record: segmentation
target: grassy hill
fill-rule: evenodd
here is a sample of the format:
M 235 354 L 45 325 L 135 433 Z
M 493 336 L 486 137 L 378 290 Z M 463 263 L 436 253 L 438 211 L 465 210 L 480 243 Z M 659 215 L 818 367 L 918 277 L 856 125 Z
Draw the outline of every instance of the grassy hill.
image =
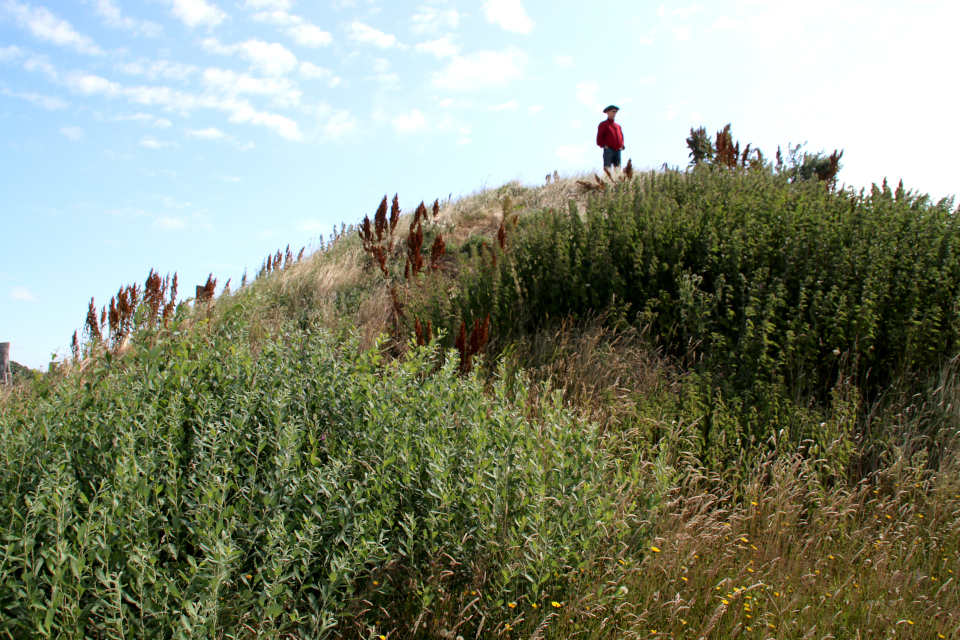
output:
M 143 287 L 130 286 L 100 314 L 91 307 L 73 359 L 35 381 L 6 391 L 0 406 L 0 633 L 9 637 L 580 638 L 952 638 L 960 634 L 960 478 L 958 353 L 960 349 L 960 222 L 954 204 L 883 185 L 859 194 L 772 164 L 739 165 L 559 179 L 534 188 L 516 183 L 404 212 L 386 197 L 369 221 L 324 240 L 313 252 L 279 251 L 234 290 L 177 304 L 174 282 L 152 273 Z

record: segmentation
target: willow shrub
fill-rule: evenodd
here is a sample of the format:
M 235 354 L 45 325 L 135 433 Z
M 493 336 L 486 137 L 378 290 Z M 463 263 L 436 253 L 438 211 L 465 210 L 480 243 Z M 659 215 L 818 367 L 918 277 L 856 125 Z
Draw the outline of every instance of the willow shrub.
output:
M 299 637 L 401 633 L 416 625 L 438 629 L 459 615 L 462 594 L 477 591 L 472 618 L 458 633 L 485 623 L 489 629 L 511 613 L 505 602 L 563 600 L 566 577 L 581 568 L 600 544 L 636 549 L 643 531 L 632 520 L 646 502 L 638 493 L 634 465 L 602 457 L 592 426 L 577 423 L 556 398 L 540 401 L 535 419 L 526 415 L 523 384 L 496 382 L 487 393 L 475 377 L 459 378 L 454 357 L 438 369 L 439 352 L 431 346 L 410 352 L 404 362 L 382 360 L 377 350 L 361 351 L 355 339 L 339 342 L 325 334 L 290 328 L 282 336 L 250 348 L 239 308 L 216 329 L 171 333 L 153 346 L 144 338 L 122 357 L 97 356 L 75 381 L 39 387 L 31 400 L 5 406 L 0 418 L 0 631 L 8 637 L 239 637 L 295 631 Z
M 479 265 L 458 300 L 464 316 L 492 315 L 491 334 L 503 343 L 561 319 L 602 316 L 642 328 L 670 355 L 686 359 L 703 378 L 705 394 L 720 389 L 727 401 L 744 404 L 744 414 L 782 413 L 783 398 L 829 404 L 839 379 L 850 378 L 868 400 L 897 380 L 936 372 L 960 348 L 960 216 L 949 199 L 933 204 L 926 196 L 875 186 L 870 193 L 834 190 L 818 182 L 794 182 L 770 168 L 728 170 L 705 166 L 686 171 L 649 172 L 591 198 L 583 212 L 571 201 L 569 208 L 545 210 L 522 218 L 496 268 Z

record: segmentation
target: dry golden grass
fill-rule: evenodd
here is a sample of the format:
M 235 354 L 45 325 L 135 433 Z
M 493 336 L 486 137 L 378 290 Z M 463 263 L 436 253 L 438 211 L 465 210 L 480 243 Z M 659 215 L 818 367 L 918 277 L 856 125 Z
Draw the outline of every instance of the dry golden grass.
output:
M 667 501 L 650 519 L 653 535 L 645 550 L 615 549 L 594 559 L 589 569 L 570 581 L 583 583 L 544 636 L 596 638 L 955 638 L 960 631 L 960 591 L 956 582 L 960 569 L 960 492 L 956 456 L 948 469 L 922 482 L 913 482 L 921 470 L 902 463 L 857 486 L 824 486 L 810 464 L 797 458 L 772 458 L 758 465 L 741 484 L 729 485 L 697 468 L 681 469 Z
M 561 389 L 567 403 L 580 411 L 584 419 L 599 424 L 602 431 L 617 430 L 636 415 L 640 399 L 658 395 L 676 384 L 677 368 L 652 347 L 636 328 L 629 327 L 619 330 L 606 327 L 598 320 L 579 324 L 567 320 L 556 329 L 542 330 L 518 341 L 511 355 L 511 366 L 524 369 L 534 384 L 541 389 Z M 535 392 L 530 396 L 535 399 L 542 394 Z

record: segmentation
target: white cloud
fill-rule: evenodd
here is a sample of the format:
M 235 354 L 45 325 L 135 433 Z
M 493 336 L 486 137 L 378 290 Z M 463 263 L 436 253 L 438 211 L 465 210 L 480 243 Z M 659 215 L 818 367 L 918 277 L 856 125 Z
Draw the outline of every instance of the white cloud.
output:
M 258 95 L 271 97 L 273 102 L 280 106 L 291 106 L 298 105 L 302 94 L 291 81 L 285 78 L 260 78 L 251 76 L 247 74 L 239 74 L 233 71 L 216 68 L 209 68 L 204 71 L 202 82 L 205 86 L 214 93 L 229 97 L 235 97 L 241 95 Z
M 489 51 L 482 51 L 463 57 L 455 57 L 443 71 L 434 74 L 432 81 L 433 87 L 451 89 L 482 89 L 503 86 L 522 76 L 527 60 L 526 54 L 516 48 L 509 48 L 503 52 Z
M 528 108 L 528 112 L 532 115 L 536 115 L 542 112 L 543 108 L 544 107 L 537 105 L 535 105 Z
M 446 29 L 456 29 L 459 24 L 459 14 L 454 10 L 441 10 L 426 6 L 420 6 L 412 18 L 414 25 L 413 30 L 418 36 L 427 33 L 437 33 Z
M 47 110 L 52 111 L 66 109 L 70 104 L 56 96 L 47 96 L 32 92 L 19 92 L 11 91 L 5 88 L 0 88 L 0 94 L 12 97 L 23 99 Z
M 587 149 L 578 145 L 562 145 L 557 148 L 555 155 L 559 158 L 568 162 L 581 162 L 586 157 Z
M 159 24 L 146 20 L 140 20 L 126 16 L 122 16 L 120 9 L 114 0 L 97 0 L 96 5 L 96 10 L 99 15 L 104 18 L 104 24 L 112 28 L 116 28 L 141 33 L 149 37 L 155 36 L 162 32 L 162 28 Z
M 245 9 L 280 11 L 287 12 L 292 8 L 292 3 L 288 0 L 247 0 L 244 5 Z
M 153 124 L 157 127 L 164 128 L 170 127 L 173 123 L 169 120 L 161 118 L 156 120 Z
M 497 24 L 506 31 L 527 34 L 532 30 L 534 24 L 527 15 L 521 4 L 520 0 L 487 0 L 482 6 L 486 19 L 491 23 Z
M 115 122 L 122 122 L 131 121 L 143 123 L 145 124 L 152 121 L 155 117 L 151 114 L 145 113 L 136 113 L 129 115 L 119 115 L 110 117 L 108 121 Z
M 268 43 L 262 40 L 252 39 L 233 45 L 223 45 L 215 38 L 207 38 L 201 42 L 203 49 L 209 52 L 226 55 L 237 54 L 251 63 L 251 66 L 268 75 L 277 76 L 287 73 L 297 67 L 297 58 L 293 53 L 278 43 Z
M 415 48 L 419 52 L 429 53 L 439 58 L 454 56 L 459 52 L 459 47 L 453 43 L 450 34 L 441 38 L 417 44 Z
M 332 42 L 332 35 L 314 24 L 302 23 L 288 27 L 287 32 L 298 45 L 314 48 L 326 46 Z
M 101 95 L 111 98 L 122 97 L 131 103 L 146 106 L 159 106 L 186 114 L 199 108 L 212 109 L 227 113 L 229 122 L 249 124 L 267 127 L 288 140 L 302 140 L 303 136 L 296 121 L 288 117 L 255 109 L 247 100 L 240 98 L 241 94 L 268 95 L 276 105 L 289 106 L 298 104 L 301 94 L 290 81 L 284 78 L 254 78 L 248 75 L 212 68 L 204 71 L 203 80 L 207 90 L 199 96 L 165 87 L 140 86 L 136 87 L 125 87 L 95 75 L 70 74 L 67 85 L 75 92 L 87 95 Z M 156 144 L 146 143 L 147 148 L 158 148 Z
M 320 130 L 326 140 L 337 140 L 348 136 L 358 129 L 359 123 L 357 119 L 351 114 L 344 110 L 338 110 L 329 115 L 326 123 L 322 126 Z
M 300 16 L 289 13 L 291 6 L 289 2 L 247 2 L 244 8 L 265 9 L 250 17 L 254 21 L 286 27 L 285 31 L 298 45 L 315 48 L 329 45 L 333 41 L 330 33 L 304 19 Z
M 427 129 L 427 120 L 419 110 L 415 109 L 409 113 L 401 115 L 393 119 L 392 123 L 396 130 L 401 133 L 412 133 L 422 131 Z
M 689 106 L 692 103 L 688 101 L 681 101 L 681 102 L 670 104 L 665 106 L 664 109 L 665 109 L 664 118 L 668 120 L 672 120 L 675 119 L 679 112 L 683 107 Z
M 70 48 L 80 53 L 90 55 L 101 55 L 105 53 L 90 38 L 77 32 L 70 23 L 55 16 L 45 7 L 39 7 L 35 8 L 28 4 L 22 4 L 14 0 L 6 0 L 0 7 L 0 11 L 12 17 L 20 27 L 28 31 L 39 40 Z
M 12 287 L 9 297 L 14 300 L 29 302 L 38 302 L 39 300 L 28 288 L 20 286 Z
M 178 18 L 187 26 L 193 28 L 199 26 L 213 27 L 219 24 L 228 16 L 215 5 L 203 0 L 167 0 L 168 4 L 172 5 L 172 14 Z
M 694 123 L 701 123 L 705 117 L 697 111 L 692 111 L 689 115 L 690 120 Z
M 596 95 L 599 90 L 599 86 L 595 83 L 583 82 L 579 82 L 575 87 L 577 99 L 580 102 L 590 107 L 591 109 L 600 110 L 601 106 L 597 99 Z
M 200 68 L 195 65 L 159 60 L 155 61 L 139 60 L 141 61 L 118 64 L 117 68 L 124 73 L 131 75 L 142 75 L 150 79 L 161 77 L 169 79 L 184 80 L 199 72 Z
M 148 137 L 141 140 L 140 145 L 146 148 L 151 149 L 161 149 L 166 147 L 170 145 L 170 143 L 166 141 L 162 141 L 152 138 Z
M 167 231 L 174 231 L 179 230 L 187 226 L 187 222 L 184 218 L 178 217 L 176 218 L 164 216 L 156 219 L 154 223 L 155 226 Z
M 23 63 L 23 68 L 28 71 L 39 71 L 44 74 L 50 79 L 57 82 L 59 75 L 53 66 L 45 60 L 36 56 L 32 56 Z
M 287 140 L 298 141 L 304 139 L 297 122 L 288 117 L 273 113 L 258 111 L 245 102 L 239 102 L 229 108 L 232 112 L 229 118 L 229 122 L 240 123 L 248 123 L 269 128 Z
M 491 108 L 491 110 L 496 111 L 515 111 L 519 106 L 518 102 L 513 101 L 509 101 L 504 103 L 499 104 Z
M 22 51 L 15 45 L 11 45 L 6 47 L 0 47 L 0 62 L 11 61 L 18 58 L 22 55 Z
M 442 108 L 448 108 L 454 105 L 454 100 L 450 98 L 447 98 L 442 100 L 438 105 Z
M 329 70 L 309 62 L 303 61 L 300 65 L 300 71 L 303 76 L 313 79 L 325 79 L 331 76 L 332 72 Z
M 672 29 L 671 33 L 676 41 L 681 42 L 689 40 L 690 36 L 690 28 L 685 26 L 679 26 Z
M 103 95 L 107 97 L 116 97 L 122 94 L 123 89 L 122 85 L 108 80 L 99 76 L 93 75 L 86 75 L 79 73 L 72 73 L 66 79 L 67 86 L 76 92 L 86 95 Z
M 461 145 L 465 145 L 470 143 L 470 139 L 465 137 L 460 139 L 459 138 L 458 143 Z
M 84 132 L 79 127 L 75 126 L 66 126 L 60 129 L 60 131 L 62 134 L 72 141 L 76 142 L 82 140 L 84 136 Z
M 326 80 L 328 87 L 333 88 L 341 84 L 342 79 L 334 75 L 332 71 L 306 61 L 301 63 L 299 68 L 301 75 L 307 78 L 315 80 Z
M 398 44 L 395 36 L 387 34 L 355 19 L 349 26 L 349 34 L 352 39 L 359 43 L 366 44 L 371 44 L 381 49 L 392 48 Z
M 554 59 L 556 65 L 561 68 L 568 68 L 573 65 L 573 61 L 572 57 L 563 55 L 557 55 Z
M 570 128 L 576 130 L 577 130 L 582 128 L 582 121 L 578 119 L 574 119 L 570 124 Z
M 228 137 L 224 132 L 214 127 L 209 127 L 209 128 L 198 130 L 188 130 L 188 135 L 195 138 L 203 140 L 222 140 Z

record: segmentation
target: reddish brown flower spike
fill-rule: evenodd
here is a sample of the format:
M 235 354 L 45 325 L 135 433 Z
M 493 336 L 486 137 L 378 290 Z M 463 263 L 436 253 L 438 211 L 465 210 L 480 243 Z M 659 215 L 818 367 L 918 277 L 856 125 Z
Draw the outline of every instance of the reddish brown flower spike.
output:
M 438 261 L 445 253 L 445 242 L 441 233 L 438 233 L 434 241 L 431 251 L 431 270 L 436 270 L 438 267 Z

